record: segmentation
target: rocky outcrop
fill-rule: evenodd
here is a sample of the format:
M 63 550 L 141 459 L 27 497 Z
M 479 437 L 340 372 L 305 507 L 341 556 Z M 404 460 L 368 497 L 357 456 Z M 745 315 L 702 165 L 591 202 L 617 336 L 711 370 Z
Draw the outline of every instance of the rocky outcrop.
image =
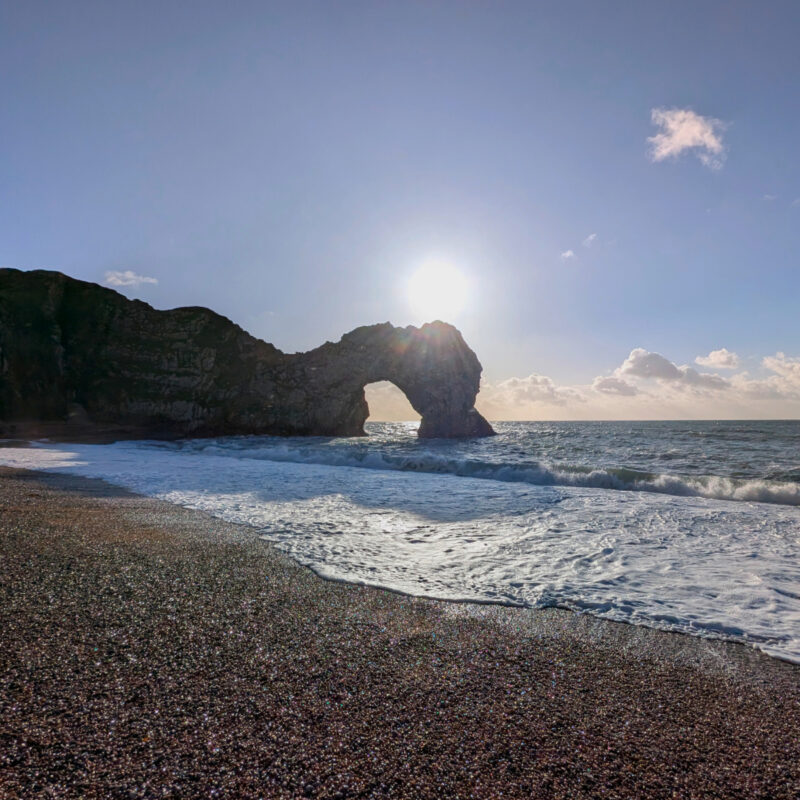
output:
M 80 436 L 102 431 L 111 436 L 173 437 L 239 434 L 362 436 L 369 411 L 363 390 L 366 384 L 387 379 L 400 387 L 421 417 L 420 437 L 464 437 L 492 435 L 492 427 L 474 408 L 482 367 L 455 327 L 441 322 L 400 329 L 387 323 L 359 328 L 308 353 L 287 354 L 252 336 L 221 315 L 199 306 L 162 311 L 108 289 L 54 272 L 0 269 L 0 434 Z

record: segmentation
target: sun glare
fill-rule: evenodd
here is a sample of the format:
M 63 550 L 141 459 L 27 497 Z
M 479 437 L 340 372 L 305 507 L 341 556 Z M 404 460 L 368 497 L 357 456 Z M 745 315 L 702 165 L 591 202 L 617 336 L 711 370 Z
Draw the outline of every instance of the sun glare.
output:
M 466 303 L 468 291 L 468 283 L 464 274 L 447 261 L 431 260 L 421 265 L 408 281 L 408 297 L 413 312 L 423 321 L 432 321 L 436 319 L 449 321 L 461 311 Z

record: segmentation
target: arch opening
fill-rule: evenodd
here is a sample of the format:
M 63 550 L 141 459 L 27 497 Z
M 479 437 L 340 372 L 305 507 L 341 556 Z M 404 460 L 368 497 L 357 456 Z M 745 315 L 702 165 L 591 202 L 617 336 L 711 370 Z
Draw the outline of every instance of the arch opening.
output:
M 368 383 L 364 387 L 364 393 L 368 408 L 367 422 L 419 422 L 421 418 L 420 414 L 415 411 L 407 397 L 400 388 L 389 380 Z

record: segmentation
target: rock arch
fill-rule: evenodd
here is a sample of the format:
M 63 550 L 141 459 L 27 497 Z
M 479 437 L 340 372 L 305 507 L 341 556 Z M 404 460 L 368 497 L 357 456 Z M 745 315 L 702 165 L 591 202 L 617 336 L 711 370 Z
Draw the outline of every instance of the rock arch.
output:
M 362 435 L 369 411 L 364 394 L 366 384 L 388 380 L 402 391 L 421 418 L 419 437 L 468 437 L 492 435 L 494 431 L 489 424 L 473 407 L 478 392 L 482 368 L 473 351 L 467 346 L 458 330 L 451 325 L 437 321 L 418 328 L 411 326 L 400 328 L 387 323 L 359 328 L 347 334 L 336 344 L 329 344 L 301 356 L 315 370 L 323 385 L 332 385 L 347 375 L 349 404 L 354 414 L 346 426 L 348 435 Z
M 442 322 L 399 328 L 387 323 L 359 328 L 308 353 L 287 354 L 247 333 L 226 318 L 202 307 L 159 311 L 140 301 L 131 301 L 114 291 L 55 272 L 0 269 L 0 432 L 71 437 L 101 433 L 113 436 L 191 436 L 240 434 L 313 435 L 363 435 L 368 412 L 363 386 L 386 379 L 398 386 L 421 416 L 420 437 L 467 437 L 492 435 L 492 427 L 474 408 L 482 367 L 455 327 Z

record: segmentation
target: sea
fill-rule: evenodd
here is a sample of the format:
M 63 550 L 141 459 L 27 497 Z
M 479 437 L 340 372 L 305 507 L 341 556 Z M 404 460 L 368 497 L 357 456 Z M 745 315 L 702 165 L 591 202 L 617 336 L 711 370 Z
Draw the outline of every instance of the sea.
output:
M 290 438 L 243 436 L 173 441 L 130 441 L 101 445 L 37 442 L 26 448 L 0 448 L 0 464 L 101 478 L 134 491 L 255 528 L 256 533 L 323 577 L 386 588 L 418 596 L 536 608 L 556 606 L 623 622 L 744 643 L 777 658 L 800 663 L 800 421 L 661 422 L 500 422 L 495 437 L 469 440 L 419 440 L 416 423 L 367 423 L 368 436 L 353 438 Z

